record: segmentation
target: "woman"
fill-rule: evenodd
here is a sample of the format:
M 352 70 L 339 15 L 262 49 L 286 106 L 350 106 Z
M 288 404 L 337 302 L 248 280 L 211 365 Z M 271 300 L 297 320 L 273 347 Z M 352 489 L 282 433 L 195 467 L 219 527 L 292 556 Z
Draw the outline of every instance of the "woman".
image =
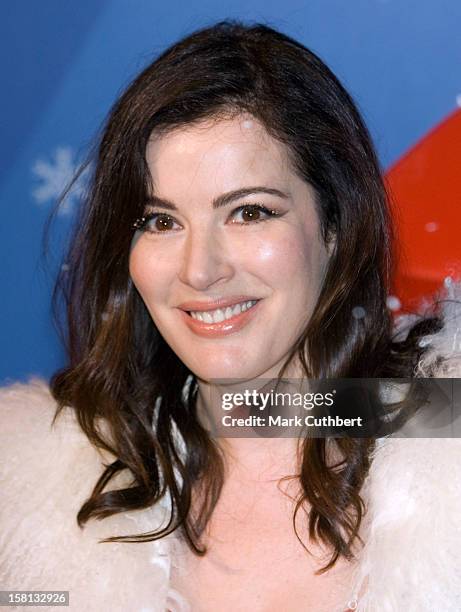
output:
M 391 233 L 385 192 L 371 139 L 349 95 L 322 61 L 302 45 L 267 27 L 225 23 L 197 32 L 170 48 L 134 81 L 113 108 L 101 140 L 94 177 L 60 283 L 67 304 L 69 365 L 51 379 L 51 394 L 39 381 L 3 391 L 4 430 L 15 438 L 7 444 L 6 494 L 19 508 L 4 519 L 5 589 L 70 589 L 70 606 L 77 610 L 282 610 L 456 610 L 460 577 L 456 574 L 459 540 L 453 537 L 460 452 L 458 441 L 305 437 L 299 447 L 294 439 L 212 438 L 209 427 L 223 378 L 251 383 L 276 378 L 367 378 L 429 375 L 461 376 L 459 347 L 452 342 L 460 314 L 451 303 L 439 316 L 422 321 L 397 342 L 386 303 L 391 272 Z M 427 549 L 421 543 L 427 526 L 438 525 Z M 431 457 L 430 471 L 419 469 Z M 49 417 L 57 408 L 52 430 Z

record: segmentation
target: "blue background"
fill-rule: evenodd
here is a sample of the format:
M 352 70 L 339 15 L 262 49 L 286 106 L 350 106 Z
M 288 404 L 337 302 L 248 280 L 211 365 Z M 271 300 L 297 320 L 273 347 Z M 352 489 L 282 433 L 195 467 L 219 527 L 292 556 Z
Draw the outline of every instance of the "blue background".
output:
M 68 197 L 64 215 L 57 216 L 48 260 L 41 253 L 43 227 L 58 195 L 84 156 L 112 103 L 129 81 L 166 46 L 195 29 L 227 17 L 264 22 L 300 40 L 325 60 L 356 100 L 373 135 L 383 167 L 387 168 L 461 103 L 461 2 L 457 0 L 244 0 L 222 1 L 200 0 L 159 2 L 155 0 L 57 0 L 25 1 L 17 0 L 0 6 L 3 35 L 0 41 L 2 65 L 0 196 L 1 207 L 0 322 L 2 349 L 0 356 L 0 383 L 16 379 L 26 379 L 34 373 L 48 378 L 64 359 L 50 316 L 50 296 L 66 233 L 78 200 L 78 186 Z

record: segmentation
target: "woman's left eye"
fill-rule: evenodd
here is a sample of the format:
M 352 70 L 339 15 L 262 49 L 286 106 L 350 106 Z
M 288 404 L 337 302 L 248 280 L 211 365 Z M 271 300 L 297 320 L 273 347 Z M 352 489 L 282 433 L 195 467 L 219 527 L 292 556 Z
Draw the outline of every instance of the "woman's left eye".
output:
M 232 212 L 232 223 L 241 224 L 245 224 L 254 223 L 267 220 L 267 219 L 278 215 L 276 211 L 261 205 L 255 204 L 253 205 L 243 205 L 239 207 Z
M 177 231 L 180 226 L 173 217 L 168 214 L 164 213 L 151 212 L 140 218 L 134 222 L 132 227 L 136 230 L 152 234 L 165 234 Z M 280 216 L 279 212 L 259 204 L 246 204 L 239 207 L 232 211 L 230 216 L 231 220 L 230 223 L 238 225 L 247 225 L 265 221 L 272 217 Z

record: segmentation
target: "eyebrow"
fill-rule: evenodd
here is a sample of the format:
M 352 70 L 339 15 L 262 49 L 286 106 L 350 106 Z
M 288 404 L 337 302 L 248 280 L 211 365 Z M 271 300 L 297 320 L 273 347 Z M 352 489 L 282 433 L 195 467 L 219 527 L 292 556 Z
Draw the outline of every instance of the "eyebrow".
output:
M 277 189 L 261 186 L 254 187 L 243 188 L 225 193 L 215 198 L 212 203 L 212 208 L 215 209 L 228 205 L 237 199 L 258 193 L 263 193 L 271 195 L 274 195 L 283 199 L 288 199 L 289 196 L 285 193 Z M 175 204 L 169 200 L 153 195 L 146 200 L 146 206 L 155 206 L 174 211 L 178 210 Z

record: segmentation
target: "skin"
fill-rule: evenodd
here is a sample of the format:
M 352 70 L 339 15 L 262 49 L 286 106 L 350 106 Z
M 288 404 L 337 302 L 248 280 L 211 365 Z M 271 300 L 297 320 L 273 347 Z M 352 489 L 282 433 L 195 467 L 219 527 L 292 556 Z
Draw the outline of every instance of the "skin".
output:
M 146 153 L 155 195 L 176 205 L 175 212 L 156 206 L 145 211 L 170 215 L 165 231 L 138 231 L 133 240 L 130 258 L 130 275 L 163 338 L 199 380 L 198 411 L 202 417 L 213 402 L 214 378 L 237 378 L 249 381 L 276 376 L 313 312 L 334 244 L 326 246 L 321 239 L 314 190 L 293 171 L 286 148 L 267 134 L 265 128 L 249 115 L 206 122 L 150 138 Z M 227 463 L 225 485 L 204 536 L 209 552 L 199 559 L 185 551 L 187 573 L 173 580 L 192 606 L 199 611 L 239 609 L 243 592 L 248 609 L 325 609 L 346 598 L 347 582 L 336 569 L 329 580 L 313 575 L 318 566 L 299 544 L 292 527 L 293 500 L 299 492 L 297 480 L 279 484 L 279 478 L 299 471 L 295 439 L 234 438 L 220 441 Z M 258 310 L 239 331 L 220 337 L 201 337 L 190 330 L 177 306 L 189 300 L 206 301 L 238 295 L 259 297 Z M 284 197 L 262 193 L 241 197 L 222 207 L 213 208 L 213 201 L 224 193 L 260 185 L 284 193 Z M 279 213 L 276 217 L 262 214 L 258 223 L 236 209 L 243 205 L 259 204 Z M 161 227 L 152 218 L 149 229 Z M 295 363 L 289 375 L 300 373 Z M 280 576 L 284 576 L 285 586 L 280 589 Z
M 315 306 L 333 245 L 325 246 L 321 237 L 313 188 L 294 172 L 286 148 L 270 136 L 262 125 L 251 116 L 243 114 L 234 118 L 206 121 L 170 132 L 160 137 L 153 134 L 147 146 L 146 155 L 155 195 L 174 204 L 177 210 L 148 206 L 145 211 L 169 215 L 166 231 L 137 231 L 133 240 L 130 256 L 130 274 L 158 329 L 172 349 L 197 377 L 199 386 L 197 403 L 199 419 L 206 425 L 220 420 L 220 386 L 212 379 L 233 378 L 249 381 L 276 377 L 291 349 L 305 328 Z M 204 301 L 243 294 L 259 298 L 258 310 L 240 330 L 222 337 L 206 338 L 196 335 L 185 323 L 178 305 L 190 300 Z M 297 468 L 297 453 L 294 440 L 258 439 L 252 438 L 218 438 L 229 461 L 236 460 L 244 474 L 257 475 L 263 465 L 264 478 L 284 476 Z M 214 209 L 212 202 L 223 194 L 256 185 L 281 191 L 285 197 L 259 193 L 239 198 L 224 206 Z M 260 221 L 248 221 L 248 216 L 236 209 L 243 205 L 259 204 L 277 212 L 278 216 L 260 215 Z M 294 363 L 288 375 L 302 375 Z M 156 230 L 158 218 L 150 221 L 147 229 Z
M 205 122 L 171 132 L 161 137 L 152 136 L 145 152 L 156 195 L 175 204 L 177 211 L 149 207 L 146 211 L 170 214 L 169 229 L 162 232 L 136 232 L 130 256 L 130 274 L 159 331 L 180 359 L 195 373 L 202 385 L 216 378 L 236 378 L 248 380 L 275 377 L 292 347 L 304 329 L 315 306 L 330 254 L 321 239 L 313 189 L 296 175 L 291 167 L 285 147 L 269 136 L 261 124 L 245 114 L 236 118 Z M 241 329 L 224 337 L 204 338 L 193 333 L 184 323 L 177 308 L 179 304 L 191 300 L 204 301 L 243 294 L 259 298 L 258 313 Z M 222 194 L 252 186 L 264 186 L 282 191 L 287 197 L 259 193 L 239 198 L 218 209 L 212 207 L 213 200 Z M 270 217 L 260 212 L 260 221 L 248 221 L 248 214 L 234 211 L 243 204 L 259 204 L 276 211 L 279 215 Z M 156 223 L 153 219 L 149 226 L 152 230 Z

